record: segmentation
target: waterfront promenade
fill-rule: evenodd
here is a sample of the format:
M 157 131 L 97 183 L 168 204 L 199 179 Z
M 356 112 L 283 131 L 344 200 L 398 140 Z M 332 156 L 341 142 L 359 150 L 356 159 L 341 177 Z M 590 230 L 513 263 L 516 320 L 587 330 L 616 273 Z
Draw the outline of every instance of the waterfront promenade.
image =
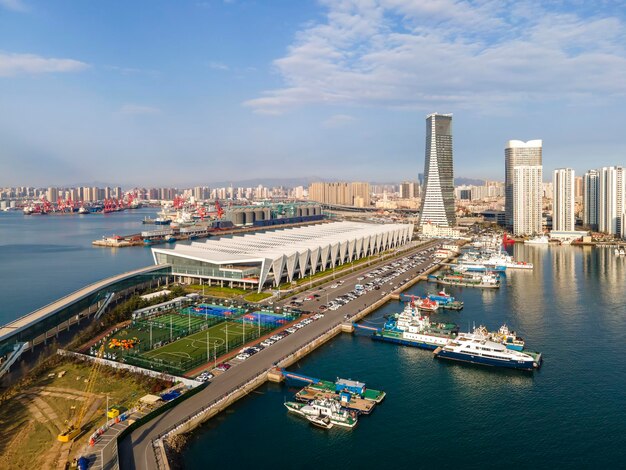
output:
M 283 358 L 296 351 L 303 346 L 343 323 L 346 315 L 351 316 L 380 301 L 384 297 L 381 292 L 386 291 L 387 295 L 393 290 L 391 285 L 386 284 L 379 290 L 373 290 L 334 311 L 327 311 L 324 317 L 288 336 L 213 379 L 207 388 L 134 431 L 119 443 L 119 464 L 122 469 L 131 469 L 146 470 L 159 468 L 151 442 L 178 424 L 181 420 L 196 413 L 207 405 L 230 393 L 257 376 L 267 371 Z M 320 303 L 325 302 L 326 293 L 333 298 L 352 290 L 364 270 L 371 269 L 366 266 L 341 278 L 345 283 L 340 287 L 331 290 L 328 286 L 334 282 L 330 280 L 326 285 L 316 290 L 321 296 Z M 427 258 L 419 265 L 403 274 L 405 277 L 412 279 L 433 261 Z M 432 246 L 437 242 L 429 242 L 402 253 L 400 257 L 409 256 Z M 391 256 L 379 264 L 393 261 Z M 395 280 L 390 284 L 402 284 L 400 280 Z M 319 305 L 316 301 L 308 301 L 313 303 L 311 307 Z M 114 455 L 109 455 L 107 458 L 114 459 Z

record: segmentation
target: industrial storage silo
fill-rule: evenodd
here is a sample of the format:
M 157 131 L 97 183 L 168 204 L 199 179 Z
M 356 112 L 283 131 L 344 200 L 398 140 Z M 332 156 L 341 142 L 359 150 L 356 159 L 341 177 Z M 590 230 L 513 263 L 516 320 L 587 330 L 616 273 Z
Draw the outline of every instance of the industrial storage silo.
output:
M 245 217 L 243 211 L 239 209 L 231 211 L 231 217 L 233 224 L 237 226 L 241 226 L 244 225 L 245 221 Z
M 255 209 L 254 212 L 256 221 L 261 221 L 265 220 L 265 213 L 263 209 Z
M 245 224 L 248 225 L 252 225 L 254 222 L 255 218 L 255 214 L 254 210 L 250 209 L 246 209 L 244 212 L 245 218 Z

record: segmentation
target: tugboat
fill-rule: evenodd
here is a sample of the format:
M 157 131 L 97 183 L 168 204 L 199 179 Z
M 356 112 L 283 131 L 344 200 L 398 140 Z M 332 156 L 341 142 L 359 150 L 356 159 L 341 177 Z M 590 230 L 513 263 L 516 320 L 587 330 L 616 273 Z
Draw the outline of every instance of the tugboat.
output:
M 444 309 L 453 310 L 463 310 L 464 304 L 462 301 L 458 301 L 452 296 L 446 292 L 444 287 L 439 293 L 435 294 L 430 293 L 426 294 L 429 299 L 439 302 L 440 307 Z

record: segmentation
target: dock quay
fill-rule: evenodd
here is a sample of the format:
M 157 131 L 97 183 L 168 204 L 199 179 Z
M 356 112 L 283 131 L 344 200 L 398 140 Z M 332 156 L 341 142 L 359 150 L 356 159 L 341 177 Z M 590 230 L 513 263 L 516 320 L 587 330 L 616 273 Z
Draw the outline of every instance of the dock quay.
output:
M 307 402 L 317 399 L 331 398 L 340 401 L 340 393 L 326 391 L 314 388 L 312 386 L 307 386 L 295 394 L 296 401 Z M 358 397 L 352 396 L 348 403 L 342 404 L 346 408 L 364 414 L 370 414 L 373 410 L 376 404 L 375 402 Z
M 268 230 L 272 230 L 278 227 L 283 228 L 289 228 L 314 225 L 325 223 L 325 220 L 310 221 L 270 226 L 238 227 L 225 228 L 213 227 L 208 224 L 201 224 L 178 227 L 161 226 L 165 228 L 139 232 L 127 235 L 118 235 L 104 236 L 100 239 L 92 241 L 92 246 L 115 248 L 152 245 L 182 241 L 239 234 L 263 232 Z
M 406 273 L 410 281 L 382 297 L 379 291 L 373 290 L 361 296 L 359 300 L 345 305 L 335 311 L 327 312 L 323 317 L 261 351 L 211 380 L 210 385 L 174 408 L 166 410 L 156 419 L 132 429 L 113 446 L 102 451 L 103 459 L 97 466 L 141 469 L 168 468 L 162 444 L 174 435 L 189 432 L 269 380 L 282 380 L 276 368 L 285 368 L 296 363 L 301 359 L 342 332 L 344 323 L 360 320 L 391 300 L 391 295 L 399 293 L 422 279 L 417 276 L 427 271 L 431 261 L 427 259 Z M 393 261 L 394 255 L 344 275 L 345 284 L 335 289 L 332 294 L 339 295 L 352 289 L 362 272 Z M 435 240 L 412 246 L 395 256 L 399 257 L 410 256 L 433 247 L 442 242 Z M 328 286 L 335 281 L 328 279 Z

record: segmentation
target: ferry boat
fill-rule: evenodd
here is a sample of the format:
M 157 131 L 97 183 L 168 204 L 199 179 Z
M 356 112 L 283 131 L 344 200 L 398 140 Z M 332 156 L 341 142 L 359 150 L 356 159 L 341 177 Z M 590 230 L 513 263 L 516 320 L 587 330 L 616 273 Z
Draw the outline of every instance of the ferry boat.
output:
M 353 412 L 349 412 L 341 407 L 337 401 L 329 399 L 321 399 L 319 400 L 314 400 L 307 404 L 296 402 L 285 402 L 284 404 L 288 411 L 296 414 L 308 419 L 309 416 L 320 418 L 328 417 L 331 423 L 337 426 L 349 428 L 355 427 L 358 421 L 357 413 Z
M 439 347 L 432 353 L 438 358 L 489 366 L 508 368 L 531 371 L 540 367 L 542 359 L 540 353 L 523 352 L 507 348 L 503 343 L 493 341 L 480 330 L 476 330 L 472 333 L 461 333 L 454 339 L 449 341 L 445 346 Z
M 389 342 L 429 350 L 433 350 L 440 346 L 446 345 L 450 340 L 455 338 L 459 331 L 459 327 L 455 324 L 451 323 L 431 323 L 428 317 L 421 315 L 412 302 L 408 302 L 403 312 L 389 319 L 385 324 L 383 328 L 375 331 L 372 335 L 372 340 L 385 342 Z

